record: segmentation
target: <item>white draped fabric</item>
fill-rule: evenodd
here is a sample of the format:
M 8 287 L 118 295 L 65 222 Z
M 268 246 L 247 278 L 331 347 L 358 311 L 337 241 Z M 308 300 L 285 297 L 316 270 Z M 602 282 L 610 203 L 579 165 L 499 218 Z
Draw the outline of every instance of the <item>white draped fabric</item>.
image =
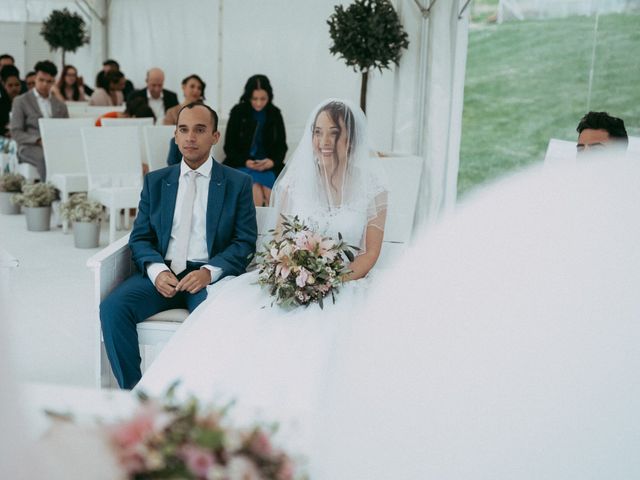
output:
M 352 331 L 337 348 L 334 375 L 327 388 L 334 396 L 317 422 L 324 426 L 324 448 L 317 453 L 325 470 L 320 478 L 431 479 L 489 478 L 499 480 L 612 478 L 629 479 L 640 476 L 640 418 L 638 414 L 640 354 L 640 295 L 640 166 L 632 163 L 605 161 L 562 170 L 536 169 L 504 181 L 475 196 L 452 217 L 418 239 L 403 261 L 372 291 L 366 312 L 354 319 Z

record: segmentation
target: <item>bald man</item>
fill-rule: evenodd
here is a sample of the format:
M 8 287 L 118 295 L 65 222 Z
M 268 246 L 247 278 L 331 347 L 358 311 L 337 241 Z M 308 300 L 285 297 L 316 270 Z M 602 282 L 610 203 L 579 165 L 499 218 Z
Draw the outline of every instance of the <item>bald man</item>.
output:
M 141 98 L 145 99 L 153 111 L 157 119 L 160 120 L 164 118 L 166 110 L 178 104 L 178 99 L 176 93 L 163 88 L 165 76 L 163 71 L 159 68 L 153 68 L 147 71 L 146 80 L 146 88 L 135 91 L 128 97 L 127 101 L 137 98 Z

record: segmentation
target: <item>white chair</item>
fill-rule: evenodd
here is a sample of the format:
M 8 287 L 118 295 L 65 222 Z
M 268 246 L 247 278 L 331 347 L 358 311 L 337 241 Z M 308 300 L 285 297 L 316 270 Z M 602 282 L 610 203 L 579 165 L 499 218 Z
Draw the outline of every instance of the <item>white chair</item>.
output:
M 93 106 L 89 105 L 85 107 L 84 114 L 83 116 L 90 117 L 96 119 L 101 116 L 107 113 L 115 111 L 120 112 L 124 112 L 126 106 L 124 104 L 119 106 Z
M 640 137 L 629 136 L 628 138 L 629 140 L 627 152 L 628 159 L 640 160 Z
M 574 141 L 558 140 L 560 139 L 551 138 L 546 151 L 544 161 L 545 166 L 551 166 L 561 164 L 574 163 L 577 157 L 576 142 Z
M 171 138 L 173 138 L 175 130 L 175 126 L 144 126 L 142 129 L 147 162 L 149 166 L 150 171 L 156 170 L 167 166 L 167 160 Z
M 26 183 L 32 183 L 37 180 L 41 180 L 40 176 L 36 167 L 28 163 L 18 163 L 16 169 L 15 168 L 16 173 L 20 174 L 25 177 Z
M 57 187 L 61 193 L 61 201 L 66 202 L 69 198 L 70 193 L 77 192 L 86 192 L 88 188 L 87 171 L 80 129 L 94 126 L 94 120 L 90 118 L 71 118 L 67 119 L 51 118 L 39 118 L 39 127 L 42 141 L 47 172 L 47 180 Z M 68 233 L 68 221 L 62 221 L 63 232 Z
M 144 145 L 144 140 L 142 130 L 143 127 L 153 125 L 154 120 L 150 117 L 146 118 L 103 118 L 100 124 L 104 127 L 137 127 L 140 140 L 140 153 L 141 163 L 148 164 L 148 162 Z
M 154 120 L 151 116 L 146 118 L 105 118 L 101 119 L 101 123 L 103 127 L 109 127 L 138 126 L 149 126 L 154 124 Z
M 125 221 L 128 229 L 129 209 L 138 207 L 142 181 L 142 170 L 140 154 L 141 148 L 138 127 L 122 127 L 120 128 L 85 128 L 81 130 L 88 176 L 88 195 L 108 208 L 110 216 L 109 242 L 115 241 L 116 227 L 120 209 L 125 209 Z
M 387 157 L 382 160 L 385 169 L 389 174 L 389 181 L 390 196 L 384 242 L 381 254 L 375 268 L 382 269 L 389 268 L 404 251 L 411 237 L 423 162 L 420 157 Z M 131 252 L 128 245 L 129 235 L 126 235 L 93 256 L 87 262 L 87 266 L 94 272 L 94 320 L 99 330 L 99 304 L 111 291 L 137 270 L 131 259 Z M 143 373 L 188 315 L 188 311 L 183 309 L 173 309 L 155 315 L 137 325 Z M 100 360 L 96 378 L 96 385 L 104 387 L 113 387 L 117 386 L 109 365 L 102 341 L 101 348 L 96 354 Z M 269 206 L 256 208 L 259 238 L 257 242 L 261 242 L 268 229 L 266 222 L 269 212 Z
M 86 116 L 86 110 L 88 106 L 88 101 L 65 101 L 69 115 L 69 118 L 81 118 Z

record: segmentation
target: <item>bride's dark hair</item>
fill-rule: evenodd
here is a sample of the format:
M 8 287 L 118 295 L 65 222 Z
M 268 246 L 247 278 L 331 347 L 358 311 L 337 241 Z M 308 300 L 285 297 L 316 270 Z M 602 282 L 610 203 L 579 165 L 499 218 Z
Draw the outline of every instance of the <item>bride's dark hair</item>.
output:
M 315 129 L 316 124 L 319 116 L 322 112 L 326 112 L 338 129 L 338 134 L 335 141 L 333 157 L 333 172 L 330 179 L 331 185 L 334 190 L 338 190 L 333 183 L 334 177 L 337 173 L 340 162 L 336 148 L 338 141 L 343 133 L 340 121 L 342 119 L 346 128 L 347 142 L 347 158 L 350 156 L 352 149 L 356 144 L 357 138 L 356 139 L 355 120 L 354 115 L 347 105 L 341 102 L 335 101 L 331 101 L 322 107 L 317 113 L 312 126 L 312 136 Z

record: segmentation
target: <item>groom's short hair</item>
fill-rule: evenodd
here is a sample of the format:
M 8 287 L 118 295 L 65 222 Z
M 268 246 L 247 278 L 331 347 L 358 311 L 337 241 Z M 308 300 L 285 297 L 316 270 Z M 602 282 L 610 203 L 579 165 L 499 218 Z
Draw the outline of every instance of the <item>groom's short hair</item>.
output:
M 185 109 L 191 109 L 197 106 L 201 106 L 207 109 L 210 113 L 212 121 L 213 127 L 213 132 L 217 132 L 218 120 L 218 116 L 216 112 L 212 108 L 205 104 L 200 100 L 198 100 L 185 105 L 179 110 L 177 118 L 176 124 L 179 124 L 179 119 L 181 112 Z

